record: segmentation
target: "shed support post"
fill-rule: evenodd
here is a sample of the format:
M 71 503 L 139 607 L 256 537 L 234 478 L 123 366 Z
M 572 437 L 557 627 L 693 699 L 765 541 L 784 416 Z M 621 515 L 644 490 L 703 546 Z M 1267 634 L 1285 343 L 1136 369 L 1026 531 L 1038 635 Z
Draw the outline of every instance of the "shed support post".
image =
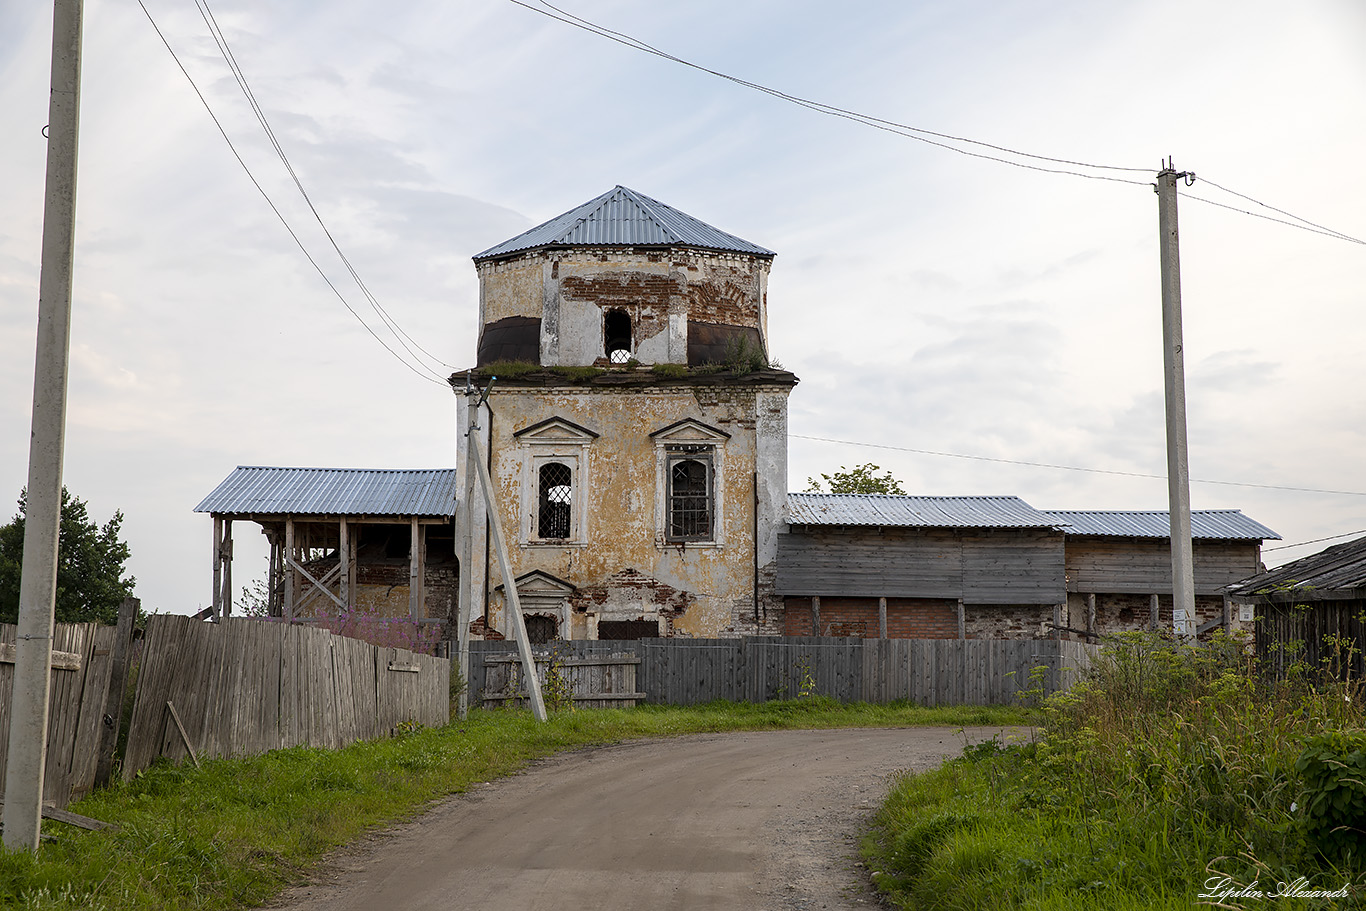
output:
M 423 562 L 423 537 L 422 528 L 417 519 L 413 518 L 410 523 L 409 597 L 409 605 L 410 617 L 415 620 L 419 619 L 423 614 L 422 607 L 423 603 L 422 592 Z
M 965 641 L 966 635 L 966 616 L 964 600 L 960 598 L 957 601 L 957 618 L 958 638 Z
M 339 545 L 338 550 L 340 570 L 339 578 L 340 600 L 346 605 L 345 609 L 348 613 L 353 610 L 351 581 L 350 577 L 351 569 L 351 545 L 348 520 L 343 516 L 339 522 Z
M 286 620 L 294 620 L 295 614 L 297 593 L 299 585 L 297 572 L 295 565 L 297 558 L 295 551 L 295 529 L 293 517 L 288 516 L 285 523 L 284 559 L 283 563 L 285 575 L 283 615 Z
M 887 597 L 879 597 L 879 614 L 878 618 L 879 626 L 878 638 L 883 639 L 888 638 L 887 607 Z
M 1231 597 L 1225 593 L 1222 599 L 1222 624 L 1223 628 L 1226 632 L 1231 632 L 1232 628 L 1233 609 Z
M 1061 630 L 1060 628 L 1063 624 L 1063 609 L 1064 605 L 1056 603 L 1053 607 L 1053 629 L 1051 638 L 1056 641 L 1061 639 Z
M 232 576 L 233 544 L 232 530 L 233 520 L 229 518 L 224 521 L 224 534 L 220 554 L 223 570 L 223 586 L 221 599 L 222 611 L 222 616 L 230 616 L 232 612 L 233 589 Z M 216 620 L 219 615 L 215 613 Z
M 813 596 L 811 600 L 812 624 L 812 634 L 819 637 L 821 624 L 820 609 L 820 596 Z
M 218 515 L 213 515 L 212 544 L 213 563 L 212 570 L 212 581 L 213 587 L 211 604 L 212 616 L 216 619 L 220 617 L 222 612 L 221 596 L 222 592 L 222 557 L 223 521 Z
M 1087 609 L 1087 633 L 1095 634 L 1096 622 L 1096 596 L 1093 592 L 1086 595 Z
M 1150 629 L 1155 631 L 1159 627 L 1160 619 L 1160 605 L 1159 596 L 1155 593 L 1150 596 Z

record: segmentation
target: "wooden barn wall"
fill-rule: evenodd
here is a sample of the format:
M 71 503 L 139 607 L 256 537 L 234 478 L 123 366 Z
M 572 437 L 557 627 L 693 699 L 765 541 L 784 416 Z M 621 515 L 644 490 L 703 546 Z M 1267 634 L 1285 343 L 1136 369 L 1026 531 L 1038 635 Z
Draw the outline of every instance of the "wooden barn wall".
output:
M 933 598 L 959 599 L 980 604 L 1061 603 L 1065 598 L 1063 536 L 1057 533 L 1029 530 L 985 530 L 977 532 L 885 528 L 860 530 L 794 530 L 780 537 L 776 590 L 779 595 L 814 596 Z
M 1262 671 L 1270 676 L 1285 678 L 1297 664 L 1321 670 L 1345 680 L 1361 680 L 1366 672 L 1366 599 L 1317 601 L 1299 605 L 1259 603 L 1256 608 L 1255 649 Z
M 1075 592 L 1153 594 L 1170 593 L 1172 589 L 1171 556 L 1170 544 L 1165 540 L 1125 538 L 1069 537 L 1066 543 L 1067 590 Z M 1193 556 L 1196 594 L 1215 594 L 1224 586 L 1256 574 L 1259 570 L 1259 546 L 1253 542 L 1217 542 L 1195 541 L 1193 547 Z

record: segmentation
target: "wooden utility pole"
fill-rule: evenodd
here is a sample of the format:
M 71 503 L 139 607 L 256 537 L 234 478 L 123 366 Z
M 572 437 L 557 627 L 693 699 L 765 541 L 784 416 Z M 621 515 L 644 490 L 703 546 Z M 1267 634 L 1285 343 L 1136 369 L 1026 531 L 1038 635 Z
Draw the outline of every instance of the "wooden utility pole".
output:
M 477 417 L 497 377 L 493 377 L 477 403 L 473 404 L 467 436 L 465 472 L 473 465 L 480 484 L 489 525 L 488 532 L 492 539 L 500 568 L 511 626 L 519 649 L 525 680 L 533 713 L 538 721 L 545 722 L 547 718 L 534 660 L 504 539 L 491 479 L 480 453 L 478 441 Z M 461 616 L 461 672 L 468 674 L 468 618 Z M 467 515 L 467 528 L 473 527 Z M 466 687 L 470 679 L 466 676 Z
M 55 0 L 54 13 L 45 204 L 25 530 L 3 814 L 3 841 L 5 849 L 36 851 L 39 843 L 46 749 L 63 468 L 72 286 L 83 0 Z
M 1158 176 L 1159 221 L 1164 359 L 1164 380 L 1173 590 L 1173 633 L 1180 637 L 1193 638 L 1195 634 L 1195 614 L 1184 371 L 1177 207 L 1177 180 L 1183 178 L 1193 181 L 1194 173 L 1176 173 L 1169 160 Z

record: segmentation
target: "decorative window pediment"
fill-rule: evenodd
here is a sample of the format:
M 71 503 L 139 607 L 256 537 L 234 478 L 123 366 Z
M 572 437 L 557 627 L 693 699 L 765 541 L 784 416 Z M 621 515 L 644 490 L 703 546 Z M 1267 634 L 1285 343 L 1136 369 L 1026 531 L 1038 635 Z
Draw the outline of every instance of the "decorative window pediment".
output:
M 658 445 L 667 445 L 677 443 L 699 443 L 720 445 L 730 438 L 730 434 L 720 429 L 690 418 L 681 420 L 653 432 L 650 435 Z
M 522 443 L 557 443 L 586 444 L 598 438 L 600 434 L 578 424 L 559 417 L 551 417 L 514 432 L 513 436 Z

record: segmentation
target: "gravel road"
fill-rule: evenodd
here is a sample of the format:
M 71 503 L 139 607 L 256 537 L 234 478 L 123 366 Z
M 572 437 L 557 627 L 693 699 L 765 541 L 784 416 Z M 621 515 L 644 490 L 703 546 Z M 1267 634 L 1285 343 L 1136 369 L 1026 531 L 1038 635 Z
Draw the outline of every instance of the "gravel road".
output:
M 856 856 L 858 837 L 899 769 L 927 770 L 961 751 L 965 742 L 1021 734 L 1017 729 L 927 728 L 759 732 L 641 741 L 559 755 L 532 765 L 527 771 L 442 801 L 414 821 L 377 834 L 329 857 L 308 883 L 289 890 L 271 907 L 296 911 L 408 911 L 466 909 L 484 911 L 714 909 L 765 911 L 873 908 L 878 901 Z

